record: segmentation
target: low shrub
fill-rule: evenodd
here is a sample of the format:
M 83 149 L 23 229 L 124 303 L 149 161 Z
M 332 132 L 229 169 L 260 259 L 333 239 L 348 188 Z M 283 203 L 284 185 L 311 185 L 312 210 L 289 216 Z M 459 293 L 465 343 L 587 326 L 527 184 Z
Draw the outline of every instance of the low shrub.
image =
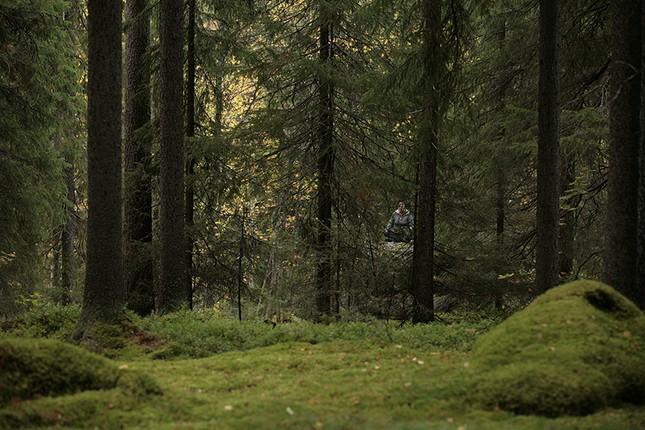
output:
M 80 306 L 75 304 L 63 306 L 45 301 L 39 301 L 31 304 L 27 310 L 17 315 L 3 324 L 5 327 L 4 331 L 18 337 L 46 338 L 54 338 L 63 339 L 71 337 L 77 322 L 80 317 Z
M 232 319 L 223 319 L 206 311 L 182 311 L 163 316 L 153 316 L 136 321 L 140 328 L 165 341 L 165 346 L 152 353 L 154 357 L 162 359 L 186 357 L 204 357 L 215 354 L 235 350 L 244 350 L 286 342 L 300 342 L 317 343 L 336 340 L 361 340 L 387 344 L 403 344 L 407 346 L 424 349 L 436 348 L 465 350 L 469 348 L 478 336 L 494 325 L 496 321 L 483 319 L 476 322 L 453 323 L 449 324 L 438 322 L 432 324 L 400 326 L 398 322 L 375 320 L 371 322 L 339 322 L 327 324 L 316 324 L 304 321 L 280 324 L 274 326 L 261 321 L 239 321 Z

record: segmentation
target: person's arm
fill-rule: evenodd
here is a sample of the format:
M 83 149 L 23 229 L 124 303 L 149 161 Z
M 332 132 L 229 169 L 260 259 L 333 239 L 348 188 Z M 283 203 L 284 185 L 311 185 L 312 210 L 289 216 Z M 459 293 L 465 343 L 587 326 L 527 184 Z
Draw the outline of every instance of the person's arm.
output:
M 394 215 L 393 213 L 389 220 L 385 230 L 388 231 L 392 229 L 394 222 Z

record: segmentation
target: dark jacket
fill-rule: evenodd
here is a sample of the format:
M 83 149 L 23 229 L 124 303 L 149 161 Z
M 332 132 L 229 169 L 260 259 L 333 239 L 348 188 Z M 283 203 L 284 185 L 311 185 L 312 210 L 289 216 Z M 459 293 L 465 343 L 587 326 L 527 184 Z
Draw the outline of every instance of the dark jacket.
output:
M 389 231 L 399 231 L 405 229 L 403 228 L 411 229 L 414 227 L 414 223 L 413 216 L 407 208 L 403 214 L 399 213 L 398 208 L 392 215 L 387 225 L 386 230 Z

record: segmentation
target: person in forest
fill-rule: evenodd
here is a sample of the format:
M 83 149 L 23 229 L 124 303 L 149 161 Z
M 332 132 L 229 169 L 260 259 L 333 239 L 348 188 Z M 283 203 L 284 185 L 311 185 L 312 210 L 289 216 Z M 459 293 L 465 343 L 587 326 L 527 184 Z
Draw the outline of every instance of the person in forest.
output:
M 400 201 L 397 210 L 395 210 L 389 220 L 384 232 L 387 241 L 394 242 L 408 242 L 412 240 L 414 223 L 413 216 L 408 209 L 406 209 L 404 201 Z

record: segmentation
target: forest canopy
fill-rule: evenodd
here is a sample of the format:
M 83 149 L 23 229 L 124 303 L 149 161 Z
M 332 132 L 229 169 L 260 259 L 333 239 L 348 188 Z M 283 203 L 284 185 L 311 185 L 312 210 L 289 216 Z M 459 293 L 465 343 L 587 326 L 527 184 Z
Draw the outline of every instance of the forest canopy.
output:
M 612 2 L 569 0 L 552 10 L 532 1 L 253 1 L 126 2 L 124 9 L 103 5 L 92 14 L 93 2 L 20 0 L 0 4 L 1 128 L 0 300 L 3 312 L 15 313 L 33 299 L 69 303 L 91 300 L 94 282 L 124 284 L 112 290 L 117 303 L 143 315 L 186 308 L 215 308 L 238 317 L 318 319 L 321 315 L 372 316 L 420 321 L 432 320 L 437 296 L 469 308 L 514 308 L 556 284 L 583 277 L 607 280 L 642 306 L 638 261 L 638 149 L 643 133 L 628 133 L 641 114 L 639 13 L 617 11 Z M 382 233 L 400 201 L 410 210 L 409 242 L 390 244 Z M 107 26 L 107 15 L 121 28 Z

